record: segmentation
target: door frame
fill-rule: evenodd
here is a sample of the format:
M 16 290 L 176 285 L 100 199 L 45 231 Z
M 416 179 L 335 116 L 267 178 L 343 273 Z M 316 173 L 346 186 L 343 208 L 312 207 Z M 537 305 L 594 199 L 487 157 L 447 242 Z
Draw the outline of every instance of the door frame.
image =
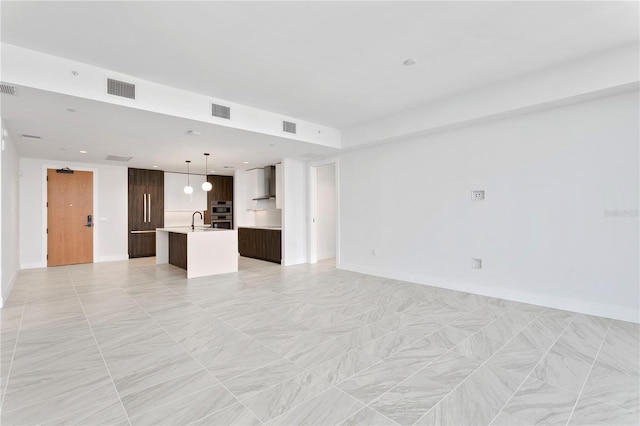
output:
M 42 186 L 42 249 L 41 258 L 44 267 L 47 267 L 48 239 L 47 232 L 48 225 L 47 202 L 48 201 L 47 194 L 48 183 L 47 180 L 47 169 L 58 169 L 68 167 L 73 170 L 93 172 L 93 207 L 92 205 L 93 213 L 93 256 L 92 263 L 95 263 L 99 228 L 96 224 L 100 221 L 97 219 L 98 205 L 97 199 L 98 177 L 98 169 L 81 165 L 68 164 L 59 164 L 49 163 L 42 166 L 42 174 L 41 178 Z
M 317 255 L 317 223 L 315 220 L 317 216 L 317 167 L 334 164 L 335 182 L 335 200 L 336 246 L 336 267 L 340 266 L 340 196 L 339 173 L 339 158 L 334 157 L 328 159 L 309 163 L 309 197 L 308 202 L 309 210 L 308 243 L 309 263 L 314 264 L 318 262 Z

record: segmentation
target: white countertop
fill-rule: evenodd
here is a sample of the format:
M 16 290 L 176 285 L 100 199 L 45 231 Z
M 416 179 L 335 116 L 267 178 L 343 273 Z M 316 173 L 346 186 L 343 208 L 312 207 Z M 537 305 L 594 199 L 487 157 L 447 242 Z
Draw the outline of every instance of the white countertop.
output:
M 279 226 L 240 226 L 238 228 L 260 229 L 271 230 L 276 230 L 281 231 L 283 227 Z
M 175 227 L 161 228 L 157 228 L 156 231 L 172 232 L 177 233 L 188 234 L 196 232 L 198 233 L 205 232 L 209 233 L 214 232 L 232 231 L 234 230 L 226 229 L 216 228 L 197 226 L 192 230 L 190 226 L 185 227 Z

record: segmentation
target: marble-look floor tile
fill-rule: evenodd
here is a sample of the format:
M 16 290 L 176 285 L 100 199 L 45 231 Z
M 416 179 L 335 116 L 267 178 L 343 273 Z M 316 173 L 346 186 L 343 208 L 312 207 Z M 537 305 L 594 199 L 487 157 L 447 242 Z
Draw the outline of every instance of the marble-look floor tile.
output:
M 526 422 L 517 418 L 503 411 L 501 411 L 493 420 L 491 423 L 491 426 L 532 426 L 534 423 Z
M 364 407 L 361 403 L 337 389 L 332 388 L 276 418 L 271 420 L 266 424 L 275 425 L 296 425 L 300 426 L 307 425 L 311 426 L 320 425 L 327 425 L 338 424 Z
M 492 339 L 486 336 L 482 332 L 478 332 L 456 345 L 452 350 L 457 353 L 467 357 L 483 361 L 489 358 L 503 346 L 503 343 Z
M 349 351 L 364 345 L 367 343 L 388 333 L 388 330 L 368 325 L 320 344 L 314 347 L 305 350 L 292 353 L 287 353 L 283 355 L 305 369 L 312 368 Z
M 457 345 L 464 340 L 471 336 L 473 333 L 469 331 L 446 326 L 425 337 L 426 340 L 435 345 L 442 347 L 446 349 L 450 349 Z
M 2 424 L 128 424 L 128 417 L 118 397 L 127 398 L 138 423 L 261 424 L 261 420 L 231 393 L 251 402 L 262 418 L 275 423 L 346 424 L 394 424 L 393 420 L 331 385 L 339 386 L 404 423 L 411 423 L 419 415 L 418 423 L 550 423 L 568 420 L 559 407 L 574 406 L 564 399 L 586 378 L 585 388 L 571 422 L 626 422 L 627 414 L 639 412 L 640 334 L 639 325 L 334 269 L 335 261 L 287 267 L 240 257 L 240 272 L 187 280 L 183 270 L 147 259 L 21 271 L 0 317 L 0 397 L 5 397 Z M 590 365 L 600 349 L 589 378 L 576 373 L 574 360 Z M 529 383 L 513 395 L 514 390 L 530 373 Z M 537 393 L 528 388 L 533 382 L 545 388 Z M 455 366 L 467 356 L 471 366 Z
M 487 425 L 499 410 L 492 407 L 484 403 L 481 398 L 477 398 L 467 399 L 467 395 L 459 388 L 457 388 L 414 423 L 417 425 L 449 425 L 453 426 L 464 425 Z
M 35 399 L 43 400 L 76 393 L 78 388 L 92 388 L 112 384 L 103 362 L 99 357 L 94 359 L 84 360 L 77 364 L 65 364 L 56 369 L 29 369 L 17 371 L 12 370 L 5 392 L 3 409 L 10 410 L 20 407 L 27 406 Z
M 425 342 L 420 343 L 399 352 L 395 355 L 379 362 L 341 383 L 339 387 L 352 396 L 365 403 L 369 403 L 401 382 L 444 353 L 444 349 Z
M 491 365 L 506 369 L 522 375 L 527 375 L 533 370 L 544 354 L 526 346 L 518 342 L 510 341 L 486 361 Z
M 624 374 L 606 364 L 596 361 L 586 382 L 582 394 L 585 397 L 605 402 L 609 404 L 640 413 L 640 378 Z
M 528 422 L 535 424 L 543 423 L 546 424 L 566 424 L 572 411 L 578 395 L 574 393 L 554 387 L 545 383 L 529 378 L 516 393 L 503 409 L 504 412 Z
M 265 422 L 286 412 L 292 408 L 310 399 L 327 390 L 331 387 L 328 383 L 312 374 L 305 372 L 261 392 L 249 398 L 241 400 L 243 404 L 262 421 Z
M 617 407 L 612 406 L 602 402 L 586 398 L 581 398 L 578 402 L 570 419 L 567 425 L 638 425 L 640 421 L 640 413 L 636 411 L 631 411 L 621 410 Z
M 202 366 L 187 354 L 181 354 L 152 367 L 139 370 L 133 372 L 122 376 L 113 376 L 115 385 L 120 395 L 124 396 L 142 390 L 151 386 L 166 382 L 173 379 L 202 370 Z
M 341 423 L 340 422 L 340 426 L 368 426 L 372 425 L 381 426 L 396 426 L 397 424 L 390 419 L 381 414 L 374 410 L 368 407 L 364 407 L 364 408 L 354 414 Z
M 119 400 L 107 404 L 102 407 L 95 407 L 94 409 L 84 410 L 44 422 L 42 426 L 85 426 L 89 425 L 96 426 L 121 425 L 129 425 L 129 420 L 120 401 Z
M 73 391 L 55 395 L 47 399 L 41 399 L 35 394 L 33 394 L 28 404 L 15 409 L 9 405 L 3 405 L 2 420 L 2 425 L 16 425 L 39 424 L 53 419 L 71 415 L 76 412 L 94 410 L 104 406 L 107 403 L 118 400 L 117 394 L 111 381 L 105 380 L 98 383 L 91 383 L 85 386 L 79 386 Z
M 297 375 L 303 372 L 301 368 L 289 361 L 283 359 L 227 380 L 222 380 L 223 384 L 237 397 L 242 400 L 252 397 L 265 390 Z
M 227 380 L 240 375 L 280 360 L 284 360 L 284 358 L 278 354 L 265 347 L 263 347 L 255 351 L 243 353 L 234 358 L 212 362 L 208 362 L 205 366 L 212 374 L 220 380 Z M 193 355 L 197 358 L 197 354 Z
M 184 425 L 192 423 L 219 411 L 237 402 L 237 401 L 222 385 L 217 385 L 164 405 L 158 405 L 139 415 L 134 417 L 130 417 L 131 425 Z
M 210 415 L 197 420 L 189 425 L 198 426 L 257 426 L 263 423 L 240 403 L 236 403 L 225 408 Z
M 247 339 L 219 346 L 203 351 L 197 351 L 193 353 L 193 356 L 205 366 L 221 363 L 255 351 L 266 349 L 265 346 L 252 339 Z
M 404 348 L 408 347 L 412 340 L 398 333 L 391 332 L 356 349 L 351 350 L 316 367 L 310 371 L 332 384 L 337 384 L 349 378 L 379 361 L 392 355 Z
M 454 353 L 448 352 L 407 379 L 391 389 L 376 400 L 368 405 L 401 425 L 410 425 L 414 423 L 448 394 L 480 364 L 478 362 Z
M 543 382 L 577 393 L 579 393 L 591 368 L 591 364 L 580 360 L 571 359 L 554 353 L 552 348 L 552 351 L 546 354 L 537 366 L 533 370 L 531 377 Z
M 124 406 L 129 416 L 134 417 L 156 407 L 172 402 L 208 388 L 218 385 L 220 383 L 212 377 L 204 370 L 200 370 L 195 372 L 169 380 L 165 382 L 148 387 L 121 397 Z

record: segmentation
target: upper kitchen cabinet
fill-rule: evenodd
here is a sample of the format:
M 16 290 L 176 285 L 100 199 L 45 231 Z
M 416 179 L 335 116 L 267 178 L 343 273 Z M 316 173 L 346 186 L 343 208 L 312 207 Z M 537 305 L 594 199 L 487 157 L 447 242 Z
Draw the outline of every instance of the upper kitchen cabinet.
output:
M 208 209 L 207 202 L 207 192 L 202 190 L 201 186 L 205 181 L 205 177 L 201 175 L 190 175 L 189 179 L 189 183 L 193 190 L 192 194 L 186 194 L 183 189 L 187 184 L 187 175 L 176 173 L 164 173 L 165 184 L 164 188 L 165 204 L 165 211 L 204 211 Z
M 138 169 L 128 168 L 128 227 L 129 257 L 143 257 L 155 255 L 155 229 L 164 227 L 164 172 L 155 170 Z
M 260 208 L 258 198 L 264 197 L 265 193 L 265 178 L 264 169 L 260 168 L 256 168 L 247 171 L 247 210 L 256 210 Z

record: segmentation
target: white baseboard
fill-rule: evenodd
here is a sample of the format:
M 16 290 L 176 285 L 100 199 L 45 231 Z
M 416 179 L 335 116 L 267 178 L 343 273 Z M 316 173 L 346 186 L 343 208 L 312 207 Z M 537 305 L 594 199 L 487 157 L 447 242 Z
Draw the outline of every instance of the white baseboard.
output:
M 0 299 L 0 310 L 4 305 L 4 301 L 7 300 L 7 299 L 11 292 L 16 281 L 19 270 L 16 270 L 13 275 L 9 281 L 9 284 L 6 290 L 2 292 Z
M 129 258 L 128 253 L 123 255 L 102 256 L 94 258 L 94 263 L 99 263 L 108 262 L 119 261 L 128 260 Z
M 46 268 L 47 266 L 46 262 L 30 262 L 28 263 L 21 263 L 20 265 L 20 270 L 27 269 Z
M 336 252 L 334 251 L 330 252 L 317 253 L 317 259 L 319 260 L 335 258 L 336 256 Z
M 459 281 L 436 277 L 428 277 L 415 274 L 409 274 L 401 272 L 340 262 L 336 267 L 345 270 L 426 285 L 475 294 L 542 306 L 557 309 L 631 322 L 640 323 L 640 311 L 630 308 L 573 298 L 560 297 L 551 295 L 503 288 L 470 282 Z

